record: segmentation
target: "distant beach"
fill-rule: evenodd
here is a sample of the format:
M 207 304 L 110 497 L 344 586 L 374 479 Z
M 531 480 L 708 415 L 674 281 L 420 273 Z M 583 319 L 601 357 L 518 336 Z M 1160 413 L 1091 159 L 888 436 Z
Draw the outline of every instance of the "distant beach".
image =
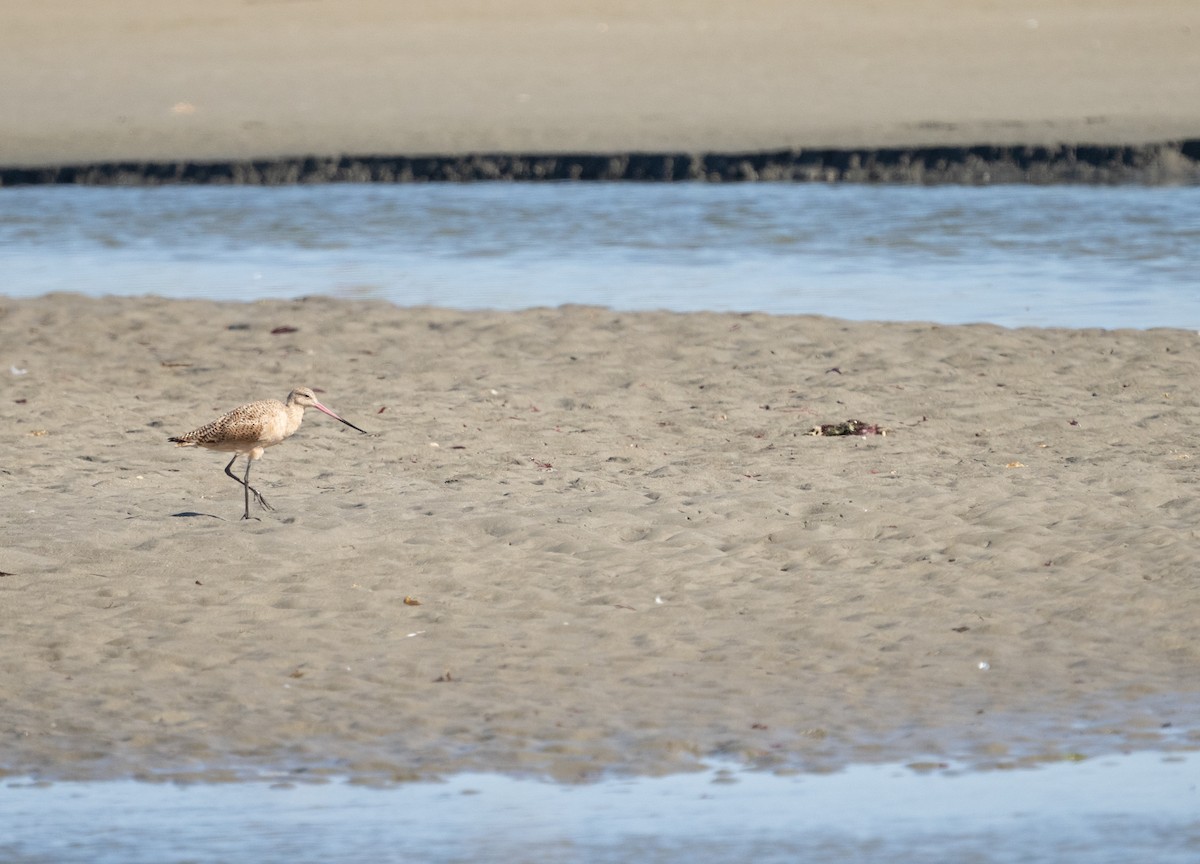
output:
M 5 184 L 39 182 L 317 182 L 326 180 L 535 179 L 847 180 L 901 182 L 1195 182 L 1200 173 L 1200 8 L 1187 0 L 1126 2 L 1078 0 L 1019 8 L 1004 4 L 934 0 L 849 8 L 840 3 L 770 0 L 748 7 L 707 0 L 665 6 L 523 0 L 494 6 L 459 2 L 254 2 L 215 0 L 198 9 L 129 0 L 88 7 L 58 0 L 10 9 L 0 36 L 1 179 Z

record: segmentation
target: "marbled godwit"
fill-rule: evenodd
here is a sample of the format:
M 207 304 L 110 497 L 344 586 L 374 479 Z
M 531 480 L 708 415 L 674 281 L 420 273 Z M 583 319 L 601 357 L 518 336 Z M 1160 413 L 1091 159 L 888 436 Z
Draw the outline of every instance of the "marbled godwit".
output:
M 280 443 L 297 431 L 301 424 L 305 407 L 313 407 L 366 435 L 365 431 L 345 420 L 319 402 L 311 389 L 302 387 L 291 390 L 285 403 L 273 399 L 254 402 L 240 406 L 221 417 L 187 434 L 167 439 L 181 447 L 194 446 L 235 453 L 225 468 L 225 473 L 244 487 L 245 507 L 242 519 L 249 519 L 249 500 L 251 492 L 263 509 L 271 509 L 261 494 L 248 484 L 251 463 L 262 456 L 266 448 Z M 246 456 L 247 464 L 244 478 L 240 479 L 230 471 L 238 456 Z

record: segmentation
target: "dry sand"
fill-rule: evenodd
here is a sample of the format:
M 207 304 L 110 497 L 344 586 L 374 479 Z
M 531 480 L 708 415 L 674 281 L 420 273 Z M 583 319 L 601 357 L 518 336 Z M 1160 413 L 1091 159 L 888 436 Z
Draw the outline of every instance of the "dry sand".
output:
M 57 296 L 0 302 L 3 545 L 0 549 L 2 767 L 51 777 L 222 776 L 283 769 L 384 780 L 467 768 L 539 772 L 574 780 L 604 770 L 671 771 L 718 753 L 764 766 L 831 767 L 853 760 L 960 757 L 983 765 L 1142 746 L 1197 745 L 1200 698 L 1197 334 L 1185 331 L 1014 330 L 727 314 L 618 313 L 589 307 L 478 314 L 323 299 L 245 304 Z M 298 434 L 257 463 L 252 480 L 277 509 L 242 523 L 240 489 L 222 474 L 223 454 L 177 449 L 165 441 L 247 400 L 283 396 L 295 385 L 320 387 L 326 404 L 373 434 L 366 438 L 313 411 Z M 852 418 L 885 424 L 893 434 L 865 438 L 809 437 L 812 425 Z
M 1061 0 L 1055 3 L 978 0 L 865 0 L 851 4 L 826 0 L 690 0 L 674 3 L 439 0 L 207 0 L 203 4 L 152 1 L 7 3 L 0 33 L 0 167 L 119 161 L 175 161 L 384 154 L 704 152 L 990 144 L 1137 144 L 1200 138 L 1200 5 L 1193 0 Z

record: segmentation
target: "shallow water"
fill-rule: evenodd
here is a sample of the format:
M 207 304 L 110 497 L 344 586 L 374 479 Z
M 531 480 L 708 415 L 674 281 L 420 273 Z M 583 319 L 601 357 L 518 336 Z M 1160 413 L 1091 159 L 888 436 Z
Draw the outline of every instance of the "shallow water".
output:
M 0 190 L 0 290 L 11 296 L 34 296 L 53 291 L 245 300 L 321 295 L 383 298 L 400 305 L 509 309 L 577 303 L 628 309 L 747 311 L 825 315 L 860 320 L 986 321 L 1007 326 L 1200 327 L 1200 187 L 908 187 L 787 185 L 495 184 L 462 185 L 106 188 L 36 187 Z
M 7 862 L 89 862 L 93 864 L 246 861 L 263 862 L 564 862 L 885 861 L 1056 862 L 1060 864 L 1147 861 L 1166 864 L 1200 861 L 1200 774 L 1196 756 L 1140 753 L 1006 771 L 960 772 L 937 765 L 857 766 L 834 774 L 779 776 L 727 767 L 700 773 L 565 786 L 489 775 L 460 775 L 444 783 L 415 783 L 381 789 L 339 784 L 280 786 L 263 783 L 181 786 L 128 782 L 55 784 L 41 787 L 11 781 L 0 789 L 0 808 L 12 832 L 0 842 L 0 858 Z

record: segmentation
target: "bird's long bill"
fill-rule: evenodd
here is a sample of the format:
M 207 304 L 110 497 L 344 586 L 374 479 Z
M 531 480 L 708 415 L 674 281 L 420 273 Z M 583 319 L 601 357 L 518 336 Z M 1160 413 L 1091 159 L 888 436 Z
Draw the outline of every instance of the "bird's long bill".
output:
M 366 432 L 338 415 L 320 403 L 314 400 L 313 407 L 361 433 L 366 434 Z

